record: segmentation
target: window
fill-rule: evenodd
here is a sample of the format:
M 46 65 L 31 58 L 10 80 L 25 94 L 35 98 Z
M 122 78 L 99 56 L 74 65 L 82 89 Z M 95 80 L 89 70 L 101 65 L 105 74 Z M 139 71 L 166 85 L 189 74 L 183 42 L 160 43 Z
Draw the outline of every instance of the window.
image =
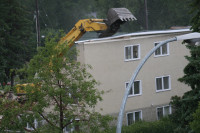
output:
M 160 77 L 156 77 L 156 92 L 162 91 L 169 90 L 171 89 L 170 84 L 170 76 L 164 76 Z
M 44 120 L 39 120 L 41 121 L 37 121 L 37 128 L 41 128 L 44 124 L 45 126 L 46 121 Z
M 63 128 L 63 133 L 68 133 L 72 132 L 77 128 L 75 127 L 79 127 L 79 125 L 71 123 L 72 124 L 70 124 Z M 75 121 L 78 122 L 81 120 L 78 118 L 76 118 Z M 64 118 L 65 120 L 67 119 L 65 118 Z M 72 120 L 69 121 L 72 122 Z M 68 122 L 67 121 L 67 123 L 68 123 Z
M 141 58 L 140 57 L 140 45 L 139 44 L 137 45 L 133 45 L 125 46 L 125 61 L 134 60 Z
M 26 129 L 27 128 L 29 130 L 34 130 L 34 128 L 37 128 L 38 124 L 37 120 L 35 118 L 31 123 L 27 123 Z
M 63 129 L 63 133 L 69 133 L 74 131 L 74 128 L 72 127 L 66 127 Z
M 154 54 L 156 56 L 154 57 L 160 56 L 164 56 L 169 55 L 169 44 L 168 43 L 161 46 L 161 47 L 156 50 Z M 156 42 L 155 45 L 156 46 L 160 43 L 158 42 Z
M 170 113 L 171 115 L 171 106 L 167 105 L 168 106 L 158 107 L 157 110 L 157 119 L 159 120 L 165 116 L 169 115 Z
M 34 127 L 36 129 L 37 128 L 41 128 L 44 124 L 45 126 L 45 122 L 47 122 L 41 118 L 40 119 L 38 118 L 39 119 L 32 118 L 32 117 L 28 115 L 29 116 L 25 116 L 28 118 L 28 121 L 26 125 L 26 129 L 30 130 L 34 130 Z
M 141 111 L 136 111 L 127 113 L 127 125 L 129 125 L 133 124 L 133 123 L 138 121 L 141 120 L 142 120 L 142 111 L 140 110 Z
M 130 87 L 129 96 L 132 96 L 141 95 L 142 91 L 141 92 L 142 88 L 141 90 L 142 86 L 141 88 L 141 82 L 139 79 L 138 81 L 134 81 L 134 82 L 131 88 Z M 125 84 L 125 88 L 127 88 L 129 83 L 130 82 L 126 82 Z

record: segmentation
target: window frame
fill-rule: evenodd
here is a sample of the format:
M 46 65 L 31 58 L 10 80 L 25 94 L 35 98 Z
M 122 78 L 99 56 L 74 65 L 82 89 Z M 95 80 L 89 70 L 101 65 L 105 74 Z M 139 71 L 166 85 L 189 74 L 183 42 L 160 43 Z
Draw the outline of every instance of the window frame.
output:
M 74 127 L 70 128 L 66 127 L 63 128 L 63 133 L 69 133 L 74 131 Z
M 156 107 L 156 112 L 157 120 L 158 120 L 162 119 L 158 117 L 158 109 L 162 108 L 162 115 L 163 117 L 162 118 L 166 116 L 167 116 L 165 113 L 165 109 L 163 108 L 168 107 L 169 107 L 169 114 L 167 115 L 173 114 L 172 113 L 172 109 L 171 105 L 166 105 L 162 106 Z
M 33 123 L 34 127 L 32 127 L 27 121 L 26 128 L 27 129 L 33 131 L 35 127 L 35 130 L 38 126 L 38 122 L 35 118 Z
M 170 55 L 169 48 L 169 43 L 167 43 L 165 44 L 156 50 L 154 53 L 154 57 L 159 57 L 166 56 Z M 162 47 L 165 45 L 167 45 L 167 54 L 163 54 Z M 160 54 L 158 55 L 156 55 L 156 51 L 159 49 L 160 49 Z M 161 42 L 154 42 L 154 47 L 157 46 L 155 44 L 159 44 Z
M 135 119 L 135 114 L 136 112 L 140 112 L 140 120 L 144 119 L 143 118 L 142 114 L 142 110 L 136 110 L 138 111 L 127 112 L 126 114 L 126 118 L 127 124 L 129 127 L 128 120 L 128 114 L 133 114 L 133 123 L 130 124 L 130 125 L 136 122 Z
M 135 44 L 131 45 L 128 45 L 124 46 L 124 61 L 130 61 L 139 60 L 140 58 L 140 44 Z M 129 59 L 126 58 L 126 47 L 131 47 L 131 58 Z M 138 47 L 138 57 L 136 58 L 133 57 L 133 47 L 136 46 Z
M 39 120 L 35 118 L 34 119 L 33 123 L 33 127 L 28 123 L 30 122 L 26 122 L 26 127 L 25 128 L 29 130 L 33 131 L 38 128 L 39 128 L 44 125 L 45 125 L 46 122 L 47 121 L 41 118 L 41 120 Z
M 65 126 L 63 129 L 63 133 L 69 133 L 74 131 L 75 130 L 75 126 L 73 125 L 74 126 L 70 127 Z M 80 121 L 80 119 L 79 118 L 75 118 L 75 121 Z M 71 122 L 70 126 L 72 124 Z M 66 119 L 65 117 L 64 119 Z M 70 121 L 72 121 L 71 119 Z M 68 124 L 68 126 L 69 126 L 69 125 Z
M 142 81 L 141 80 L 136 80 L 133 82 L 138 82 L 139 81 L 139 91 L 140 93 L 138 94 L 134 94 L 134 83 L 131 88 L 133 93 L 132 94 L 128 94 L 128 97 L 130 97 L 142 95 Z M 125 82 L 125 89 L 127 89 L 129 82 Z
M 156 92 L 160 92 L 167 91 L 171 90 L 171 79 L 170 75 L 167 75 L 163 76 L 155 77 L 155 84 Z M 160 78 L 162 79 L 162 89 L 160 90 L 158 90 L 157 83 L 157 79 Z M 164 84 L 163 80 L 164 82 L 164 77 L 168 77 L 168 84 L 169 88 L 168 89 L 164 89 Z

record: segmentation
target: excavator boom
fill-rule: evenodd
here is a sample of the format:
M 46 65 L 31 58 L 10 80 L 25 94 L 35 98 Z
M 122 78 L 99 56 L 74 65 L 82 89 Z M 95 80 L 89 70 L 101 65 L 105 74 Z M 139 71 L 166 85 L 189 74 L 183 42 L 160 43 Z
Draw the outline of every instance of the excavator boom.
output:
M 67 32 L 69 33 L 67 34 L 62 38 L 61 39 L 59 42 L 61 44 L 65 43 L 67 40 L 67 44 L 69 47 L 73 46 L 74 42 L 78 40 L 82 37 L 85 32 L 92 31 L 97 31 L 95 32 L 101 31 L 105 31 L 107 29 L 107 25 L 105 24 L 103 19 L 82 19 L 84 20 L 79 20 L 75 25 L 70 31 L 71 32 Z
M 62 37 L 59 43 L 62 44 L 66 42 L 69 47 L 73 46 L 74 42 L 81 38 L 85 32 L 91 31 L 100 32 L 99 38 L 112 36 L 112 35 L 116 33 L 120 27 L 120 25 L 124 24 L 127 21 L 137 20 L 136 19 L 130 11 L 126 8 L 110 8 L 107 15 L 107 19 L 87 19 L 79 20 L 66 36 Z

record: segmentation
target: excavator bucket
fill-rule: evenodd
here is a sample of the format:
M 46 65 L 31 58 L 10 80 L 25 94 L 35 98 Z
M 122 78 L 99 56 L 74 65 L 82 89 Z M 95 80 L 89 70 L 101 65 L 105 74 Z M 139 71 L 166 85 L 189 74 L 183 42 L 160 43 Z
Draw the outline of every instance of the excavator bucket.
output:
M 105 22 L 107 26 L 108 27 L 106 31 L 102 32 L 99 36 L 99 38 L 111 36 L 117 32 L 120 27 L 120 25 L 125 23 L 127 21 L 132 21 L 137 20 L 131 12 L 126 8 L 113 8 L 109 9 L 107 16 L 107 20 L 106 18 Z

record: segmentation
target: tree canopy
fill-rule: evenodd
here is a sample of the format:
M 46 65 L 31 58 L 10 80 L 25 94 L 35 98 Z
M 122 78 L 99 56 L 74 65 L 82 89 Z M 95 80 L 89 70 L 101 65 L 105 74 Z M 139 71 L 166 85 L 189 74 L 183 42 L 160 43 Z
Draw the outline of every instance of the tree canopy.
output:
M 100 113 L 96 112 L 94 108 L 98 101 L 102 100 L 101 96 L 103 92 L 97 90 L 98 82 L 87 71 L 90 67 L 86 65 L 81 64 L 75 60 L 75 52 L 64 44 L 58 44 L 59 39 L 62 34 L 50 34 L 46 39 L 45 47 L 41 47 L 38 51 L 38 54 L 34 56 L 31 60 L 27 70 L 28 70 L 29 80 L 30 84 L 24 87 L 25 95 L 20 97 L 18 100 L 10 101 L 1 98 L 1 110 L 0 115 L 3 116 L 0 127 L 1 131 L 10 130 L 16 131 L 33 130 L 37 132 L 62 132 L 65 130 L 74 130 L 84 132 L 94 132 L 108 129 L 108 123 L 111 117 L 107 116 L 102 116 Z M 38 126 L 34 125 L 35 121 L 38 123 L 43 123 Z
M 147 0 L 147 12 L 149 29 L 147 30 L 162 30 L 169 29 L 174 26 L 190 26 L 190 21 L 192 17 L 192 14 L 188 13 L 190 12 L 190 4 L 192 0 L 175 0 L 177 1 L 171 0 Z M 146 30 L 146 26 L 145 13 L 146 12 L 145 5 L 145 0 L 134 0 L 136 1 L 130 0 L 96 0 L 95 4 L 97 9 L 96 9 L 99 16 L 105 18 L 106 16 L 107 11 L 109 8 L 120 7 L 125 7 L 129 9 L 134 15 L 137 19 L 137 21 L 125 24 L 125 26 L 123 26 L 123 31 L 129 32 L 133 32 L 137 31 Z
M 178 80 L 186 84 L 191 87 L 191 90 L 185 93 L 184 94 L 182 97 L 176 97 L 178 96 L 172 97 L 172 102 L 171 102 L 174 107 L 175 111 L 172 116 L 172 118 L 174 121 L 175 122 L 180 124 L 178 125 L 182 128 L 186 129 L 186 131 L 190 130 L 189 123 L 194 120 L 193 119 L 192 114 L 194 113 L 198 106 L 198 104 L 200 101 L 200 81 L 199 83 L 200 75 L 200 46 L 192 46 L 189 44 L 188 43 L 187 47 L 190 51 L 190 56 L 186 56 L 186 60 L 187 59 L 189 63 L 188 64 L 184 69 L 184 76 Z
M 58 29 L 62 29 L 66 32 L 70 31 L 77 21 L 81 19 L 92 18 L 100 18 L 107 19 L 107 13 L 109 8 L 115 8 L 124 7 L 129 9 L 136 17 L 137 21 L 125 24 L 122 28 L 123 28 L 122 32 L 133 32 L 138 31 L 145 30 L 145 5 L 144 0 L 98 0 L 92 1 L 94 0 L 68 0 L 70 1 L 60 0 L 55 1 L 51 0 L 40 0 L 38 4 L 39 4 L 39 12 L 40 12 L 39 16 L 41 27 L 41 29 L 49 28 Z M 192 0 L 176 0 L 178 1 L 170 0 L 147 0 L 147 8 L 149 28 L 148 30 L 157 30 L 168 29 L 173 26 L 189 26 L 191 18 L 192 18 L 192 14 L 189 14 L 190 8 L 190 4 Z M 34 14 L 35 9 L 32 7 L 35 7 L 35 3 L 33 2 L 29 2 L 29 6 Z M 83 5 L 84 2 L 84 7 Z
M 198 106 L 198 107 L 194 114 L 193 115 L 194 120 L 191 122 L 190 121 L 190 126 L 192 130 L 196 133 L 198 133 L 200 130 L 199 123 L 200 125 L 200 102 Z
M 27 61 L 31 58 L 33 53 L 34 49 L 32 46 L 34 41 L 31 41 L 32 29 L 32 22 L 29 18 L 29 13 L 25 6 L 22 2 L 21 0 L 18 1 L 14 0 L 1 0 L 0 5 L 0 48 L 1 52 L 0 57 L 1 61 L 0 62 L 0 81 L 1 83 L 11 81 L 16 72 L 13 70 L 20 68 Z
M 192 12 L 195 14 L 193 18 L 192 19 L 191 24 L 192 22 L 192 27 L 193 31 L 195 31 L 200 32 L 200 17 L 199 19 L 200 13 L 200 9 L 199 8 L 200 4 L 200 0 L 194 0 L 191 5 L 192 7 Z
M 192 130 L 197 131 L 198 128 L 194 127 L 198 122 L 199 118 L 198 120 L 197 114 L 199 114 L 199 109 L 197 110 L 199 102 L 200 102 L 200 81 L 199 83 L 200 75 L 200 46 L 192 45 L 188 44 L 187 47 L 190 51 L 190 55 L 185 57 L 188 61 L 189 62 L 184 69 L 184 75 L 183 77 L 179 79 L 179 81 L 184 83 L 191 87 L 191 90 L 187 92 L 181 97 L 176 96 L 172 97 L 172 101 L 171 102 L 175 110 L 171 117 L 173 121 L 179 125 L 178 128 L 181 132 L 189 132 Z M 192 30 L 195 31 L 200 32 L 200 16 L 199 8 L 200 4 L 200 0 L 196 0 L 192 2 L 191 6 L 192 10 L 195 14 L 193 18 L 192 19 Z

